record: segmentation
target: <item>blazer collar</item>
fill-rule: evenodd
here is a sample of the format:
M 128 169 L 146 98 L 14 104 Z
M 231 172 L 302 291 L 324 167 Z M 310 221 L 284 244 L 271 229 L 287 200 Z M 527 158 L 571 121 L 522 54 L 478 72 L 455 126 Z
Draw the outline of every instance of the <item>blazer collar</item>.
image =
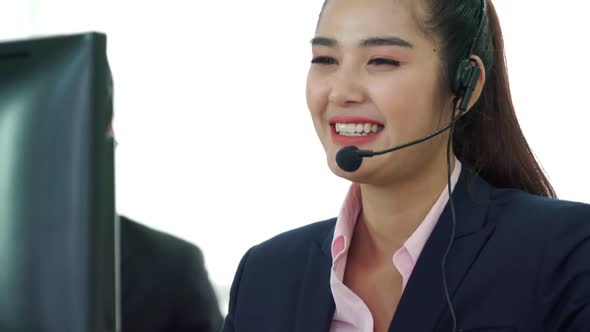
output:
M 452 228 L 452 219 L 450 206 L 448 203 L 430 237 L 427 241 L 410 277 L 390 326 L 390 331 L 432 331 L 439 325 L 439 321 L 444 317 L 446 322 L 443 330 L 451 330 L 450 315 L 443 285 L 442 260 L 450 239 Z M 486 224 L 486 216 L 493 187 L 478 176 L 469 168 L 465 167 L 452 195 L 455 208 L 456 220 L 456 230 L 453 244 L 446 261 L 445 273 L 449 292 L 452 298 L 485 244 L 493 232 L 494 226 Z
M 431 331 L 435 329 L 444 312 L 448 312 L 447 303 L 442 282 L 443 278 L 441 266 L 442 259 L 450 238 L 452 223 L 450 207 L 448 203 L 426 243 L 410 277 L 390 326 L 390 331 Z M 447 259 L 446 274 L 449 293 L 453 295 L 469 270 L 469 268 L 492 233 L 493 227 L 485 224 L 488 205 L 493 187 L 475 174 L 471 168 L 464 163 L 462 172 L 452 195 L 455 207 L 456 223 L 454 242 Z M 330 274 L 332 265 L 331 246 L 334 235 L 335 218 L 330 229 L 317 242 L 313 241 L 309 245 L 306 268 L 303 277 L 296 309 L 293 331 L 325 332 L 329 330 L 335 306 L 330 287 Z
M 299 297 L 297 303 L 295 317 L 292 331 L 296 332 L 300 331 L 313 332 L 325 332 L 329 330 L 335 308 L 330 286 L 330 277 L 332 262 L 331 256 L 328 248 L 328 256 L 324 253 L 320 244 L 313 241 L 309 247 L 307 258 L 307 262 L 298 294 Z M 334 224 L 326 237 L 326 239 L 331 239 L 334 231 Z
M 448 245 L 452 228 L 452 220 L 449 202 L 446 207 L 432 233 L 425 245 L 403 293 L 390 327 L 390 331 L 430 331 L 435 329 L 441 319 L 445 317 L 445 324 L 450 323 L 450 316 L 442 282 L 443 278 L 441 266 L 444 253 Z M 489 238 L 493 230 L 493 225 L 486 225 L 486 216 L 493 187 L 478 176 L 469 166 L 464 163 L 462 173 L 452 194 L 456 217 L 456 227 L 453 245 L 446 262 L 446 275 L 449 292 L 452 297 L 468 272 L 470 267 Z M 319 242 L 313 242 L 309 250 L 307 267 L 304 273 L 293 331 L 328 331 L 335 307 L 329 283 L 332 260 L 331 255 L 331 245 L 334 233 L 335 223 Z

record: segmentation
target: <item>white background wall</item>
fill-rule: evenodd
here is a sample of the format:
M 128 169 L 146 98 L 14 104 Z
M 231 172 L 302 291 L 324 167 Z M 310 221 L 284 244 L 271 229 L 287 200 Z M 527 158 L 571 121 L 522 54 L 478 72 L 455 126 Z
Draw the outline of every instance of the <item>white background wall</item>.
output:
M 336 215 L 348 184 L 332 175 L 325 165 L 325 158 L 308 115 L 304 94 L 305 77 L 311 56 L 309 46 L 322 0 L 290 1 L 262 0 L 191 1 L 39 0 L 0 0 L 0 39 L 94 30 L 108 33 L 109 57 L 115 80 L 115 131 L 119 144 L 117 152 L 117 203 L 119 212 L 137 220 L 195 243 L 203 250 L 211 279 L 224 299 L 241 255 L 251 246 L 279 232 Z M 590 69 L 588 64 L 590 23 L 585 15 L 590 7 L 587 0 L 495 0 L 505 35 L 508 62 L 514 100 L 521 124 L 531 146 L 553 182 L 560 198 L 590 203 L 590 165 L 588 132 L 590 109 L 588 101 Z

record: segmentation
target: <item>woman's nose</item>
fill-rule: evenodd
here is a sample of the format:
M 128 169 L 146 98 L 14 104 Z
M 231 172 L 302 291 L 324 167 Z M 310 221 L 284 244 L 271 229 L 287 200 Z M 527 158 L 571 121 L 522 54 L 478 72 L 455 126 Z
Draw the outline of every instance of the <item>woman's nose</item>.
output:
M 335 105 L 343 107 L 364 102 L 366 97 L 364 90 L 361 85 L 358 76 L 349 71 L 347 72 L 342 72 L 334 76 L 332 87 L 328 96 L 329 102 Z

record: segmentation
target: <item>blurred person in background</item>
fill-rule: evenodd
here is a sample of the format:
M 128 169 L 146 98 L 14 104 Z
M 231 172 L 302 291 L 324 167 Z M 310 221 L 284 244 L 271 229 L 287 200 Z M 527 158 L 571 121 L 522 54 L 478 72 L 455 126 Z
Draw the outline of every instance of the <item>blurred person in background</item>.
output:
M 140 224 L 124 216 L 120 216 L 121 234 L 121 285 L 122 331 L 127 332 L 216 332 L 220 331 L 223 319 L 214 291 L 205 268 L 203 255 L 198 247 L 175 237 Z

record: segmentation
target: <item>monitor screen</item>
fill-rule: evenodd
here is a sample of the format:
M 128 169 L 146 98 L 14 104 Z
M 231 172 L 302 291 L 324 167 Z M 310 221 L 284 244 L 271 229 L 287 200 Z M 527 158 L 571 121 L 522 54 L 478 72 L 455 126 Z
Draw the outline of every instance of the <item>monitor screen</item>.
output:
M 106 36 L 100 32 L 0 42 L 0 331 L 23 332 L 103 332 L 119 330 L 118 273 L 118 223 L 115 212 L 114 191 L 113 139 L 109 132 L 112 115 L 112 80 L 106 55 Z

